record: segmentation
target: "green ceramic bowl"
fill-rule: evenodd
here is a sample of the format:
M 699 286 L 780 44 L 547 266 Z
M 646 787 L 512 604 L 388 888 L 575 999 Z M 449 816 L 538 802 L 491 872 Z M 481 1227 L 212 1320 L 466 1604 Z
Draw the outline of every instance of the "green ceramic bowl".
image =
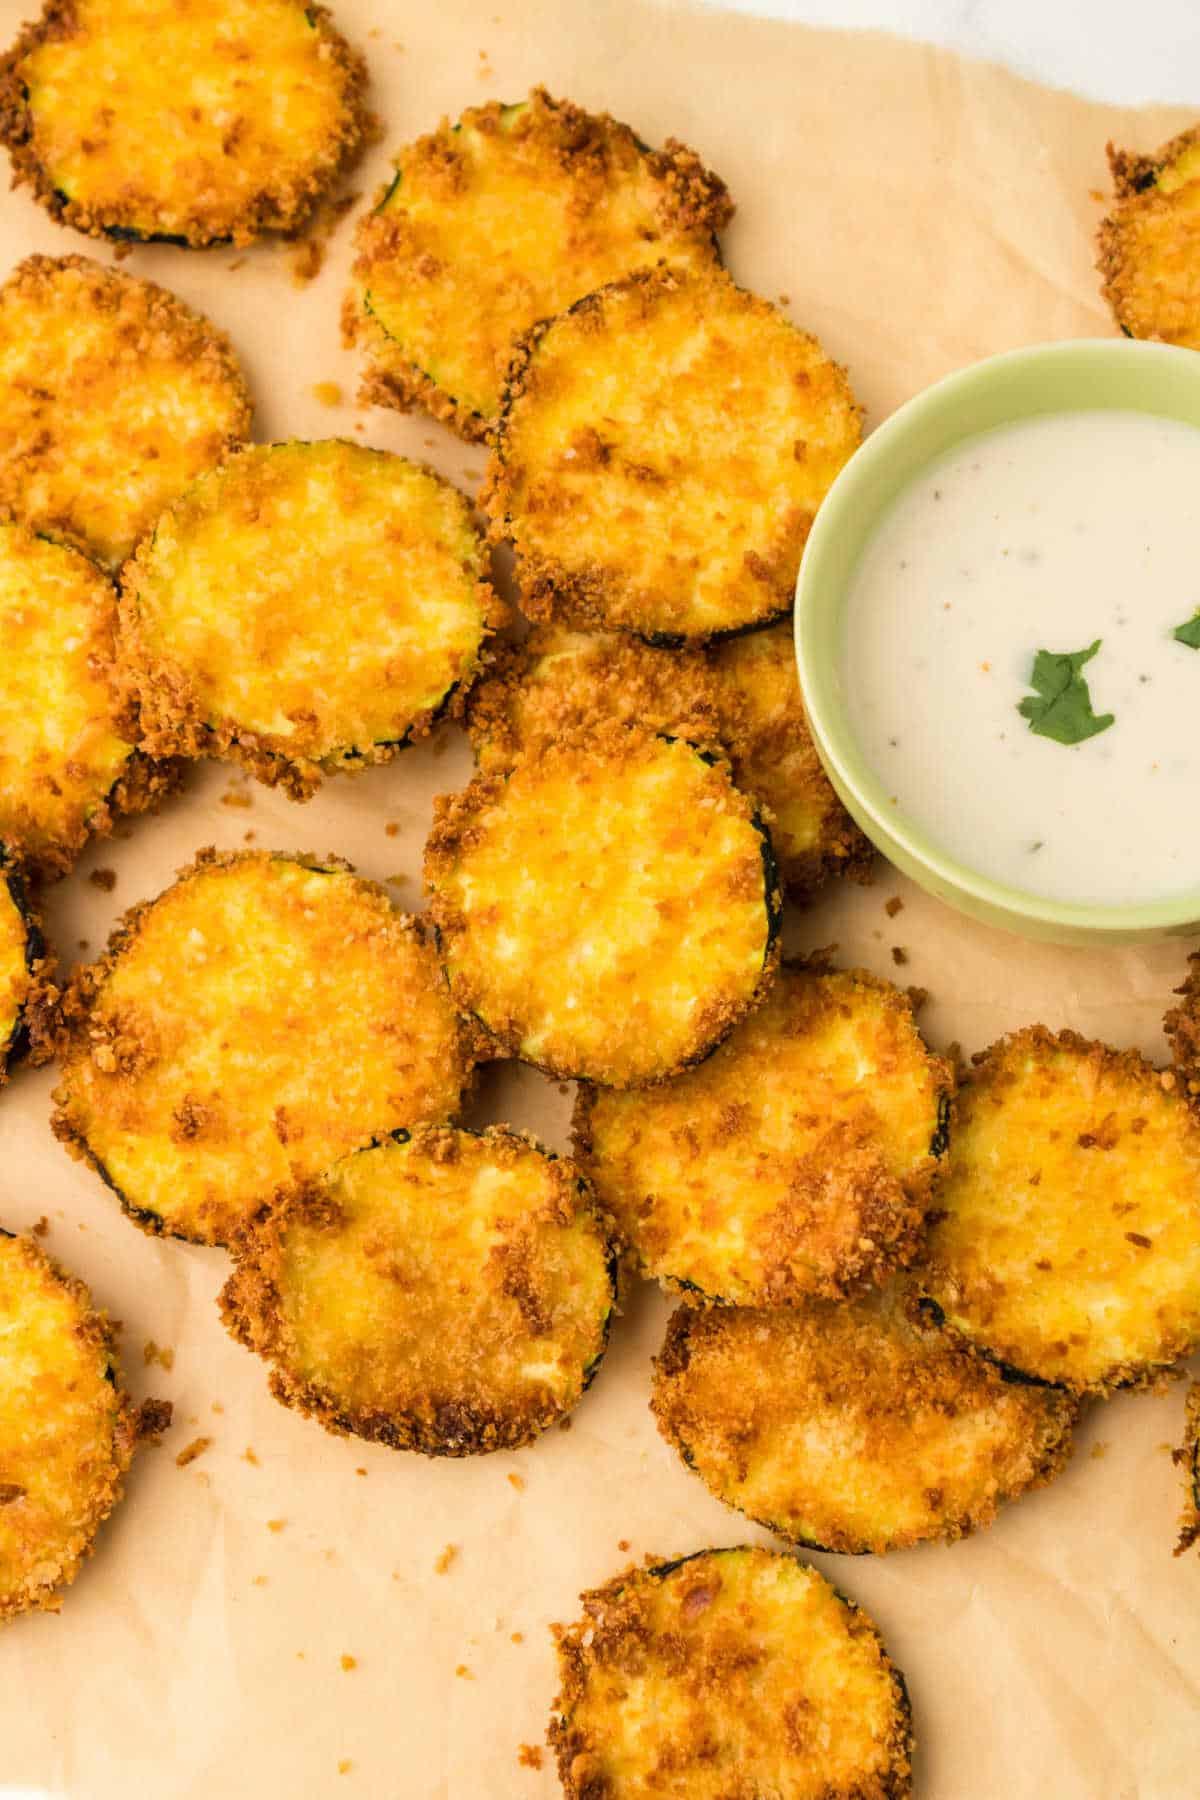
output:
M 1064 341 L 998 355 L 952 375 L 915 397 L 873 432 L 839 476 L 822 504 L 805 550 L 797 590 L 795 625 L 799 674 L 815 743 L 834 787 L 861 828 L 890 861 L 936 897 L 977 919 L 1031 937 L 1071 944 L 1114 944 L 1200 931 L 1200 892 L 1149 903 L 1103 905 L 1055 901 L 997 882 L 956 860 L 890 803 L 883 783 L 863 756 L 848 720 L 842 662 L 844 601 L 856 564 L 884 511 L 917 474 L 963 440 L 986 430 L 1040 414 L 1091 409 L 1129 410 L 1172 418 L 1200 427 L 1200 353 L 1125 339 Z

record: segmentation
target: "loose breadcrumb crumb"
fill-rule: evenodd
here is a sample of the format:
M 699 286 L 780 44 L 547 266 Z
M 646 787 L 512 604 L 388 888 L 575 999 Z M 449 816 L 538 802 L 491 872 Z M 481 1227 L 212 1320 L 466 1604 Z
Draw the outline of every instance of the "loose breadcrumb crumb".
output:
M 252 798 L 247 791 L 239 789 L 234 789 L 228 791 L 221 796 L 221 804 L 233 808 L 250 808 L 253 803 Z
M 455 1675 L 460 1678 L 471 1680 L 475 1679 L 472 1672 L 466 1664 L 458 1664 L 455 1669 Z
M 274 1533 L 280 1533 L 285 1529 L 287 1522 L 284 1518 L 268 1519 L 267 1524 L 268 1529 Z
M 252 1447 L 247 1446 L 242 1455 L 242 1459 L 254 1466 L 260 1466 L 258 1457 Z
M 47 1236 L 51 1228 L 49 1219 L 46 1215 L 42 1215 L 31 1228 L 31 1235 L 41 1240 Z
M 540 1770 L 543 1765 L 543 1754 L 540 1747 L 523 1743 L 518 1746 L 517 1760 L 520 1766 Z
M 507 1480 L 512 1487 L 519 1492 L 525 1489 L 526 1483 L 523 1477 L 519 1474 L 515 1472 L 509 1472 L 507 1476 Z
M 92 870 L 88 877 L 90 884 L 107 893 L 112 892 L 115 888 L 117 880 L 117 874 L 115 870 L 109 867 L 99 867 Z
M 1091 1459 L 1096 1460 L 1102 1459 L 1107 1453 L 1110 1446 L 1108 1442 L 1102 1440 L 1096 1442 L 1092 1447 L 1089 1454 Z
M 340 1759 L 337 1764 L 337 1771 L 340 1776 L 349 1773 L 353 1766 L 350 1759 Z
M 895 917 L 903 908 L 903 900 L 898 896 L 892 896 L 885 904 L 885 911 L 889 917 Z
M 891 955 L 893 963 L 899 966 L 906 965 L 909 959 L 907 950 L 898 945 L 891 946 Z
M 161 1347 L 151 1338 L 143 1347 L 143 1361 L 145 1365 L 156 1363 L 165 1370 L 171 1370 L 174 1363 L 174 1351 L 169 1347 Z M 205 1445 L 210 1440 L 199 1440 Z
M 356 1657 L 347 1653 L 342 1653 L 340 1659 L 340 1665 L 343 1671 L 348 1672 L 353 1670 L 358 1666 Z
M 355 1472 L 356 1476 L 362 1477 L 366 1477 L 368 1473 L 367 1468 L 359 1466 L 361 1467 L 356 1467 Z
M 442 1575 L 446 1574 L 459 1555 L 459 1546 L 452 1544 L 447 1544 L 436 1558 L 434 1565 L 435 1574 Z
M 524 1641 L 524 1634 L 520 1631 L 513 1631 L 510 1640 L 514 1645 L 521 1645 Z
M 199 1436 L 178 1453 L 175 1460 L 177 1465 L 182 1468 L 187 1466 L 208 1450 L 214 1440 L 209 1436 Z
M 622 1553 L 628 1553 L 631 1548 L 631 1542 L 623 1538 L 618 1541 L 617 1549 Z
M 340 387 L 335 381 L 321 381 L 313 385 L 312 391 L 315 398 L 323 405 L 330 407 L 336 407 L 342 403 L 343 395 Z
M 259 1574 L 252 1578 L 252 1585 L 259 1587 L 268 1586 L 269 1577 L 264 1574 Z

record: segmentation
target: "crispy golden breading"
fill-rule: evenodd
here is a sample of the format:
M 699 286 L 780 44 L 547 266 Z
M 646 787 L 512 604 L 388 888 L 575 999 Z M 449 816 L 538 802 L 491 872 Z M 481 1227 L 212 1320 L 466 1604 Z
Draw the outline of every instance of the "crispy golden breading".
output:
M 1174 1454 L 1175 1461 L 1182 1467 L 1185 1493 L 1179 1538 L 1175 1550 L 1176 1556 L 1185 1553 L 1200 1537 L 1200 1381 L 1192 1381 L 1187 1393 L 1185 1431 L 1183 1444 Z
M 793 898 L 805 898 L 829 875 L 865 876 L 875 851 L 848 815 L 830 784 L 812 740 L 799 687 L 791 618 L 765 630 L 741 635 L 714 646 L 709 653 L 716 680 L 721 737 L 730 752 L 735 781 L 764 806 L 784 886 Z
M 363 398 L 404 409 L 418 404 L 470 439 L 483 439 L 494 422 L 514 340 L 540 320 L 557 314 L 583 295 L 634 269 L 666 259 L 678 265 L 706 265 L 716 258 L 714 234 L 734 211 L 724 185 L 684 146 L 671 139 L 663 151 L 649 152 L 626 126 L 606 115 L 592 115 L 537 88 L 523 104 L 479 106 L 399 152 L 393 178 L 358 227 L 355 285 L 344 312 L 347 335 L 362 342 L 370 357 Z
M 58 1610 L 62 1603 L 59 1590 L 74 1580 L 101 1524 L 119 1499 L 140 1429 L 139 1416 L 119 1384 L 114 1341 L 106 1316 L 94 1310 L 87 1288 L 51 1262 L 33 1239 L 0 1232 L 0 1623 L 28 1609 Z M 163 1423 L 163 1407 L 155 1405 L 155 1423 Z
M 1164 1023 L 1176 1070 L 1188 1095 L 1196 1101 L 1200 1101 L 1200 951 L 1189 958 L 1189 972 L 1184 984 L 1176 991 L 1182 998 L 1182 1004 L 1168 1011 Z
M 564 1791 L 575 1800 L 648 1800 L 668 1793 L 698 1800 L 906 1800 L 911 1793 L 911 1725 L 906 1687 L 867 1615 L 836 1591 L 817 1570 L 782 1552 L 751 1548 L 702 1551 L 680 1561 L 630 1570 L 582 1597 L 583 1617 L 569 1628 L 557 1628 L 560 1684 L 549 1731 Z
M 1108 149 L 1116 196 L 1115 208 L 1099 227 L 1099 267 L 1104 279 L 1103 291 L 1122 330 L 1131 337 L 1155 339 L 1200 350 L 1200 126 L 1176 137 L 1151 158 Z
M 945 1138 L 952 1078 L 948 1063 L 930 1053 L 919 1036 L 906 995 L 863 971 L 832 972 L 816 965 L 785 962 L 766 1001 L 704 1064 L 646 1093 L 617 1094 L 581 1087 L 573 1124 L 577 1151 L 640 1272 L 711 1300 L 747 1305 L 789 1304 L 812 1294 L 839 1297 L 882 1282 L 893 1268 L 911 1263 L 922 1245 L 925 1213 Z
M 143 742 L 160 753 L 225 756 L 301 799 L 311 794 L 324 773 L 388 760 L 415 737 L 427 734 L 452 695 L 472 680 L 486 632 L 499 617 L 486 576 L 486 551 L 467 499 L 432 471 L 394 455 L 339 440 L 250 446 L 201 478 L 162 517 L 122 574 L 122 641 L 139 691 Z
M 163 288 L 82 258 L 32 256 L 21 263 L 0 290 L 0 513 L 83 550 L 115 571 L 165 507 L 200 473 L 249 436 L 251 410 L 245 382 L 227 337 Z
M 1200 1345 L 1200 1118 L 1159 1072 L 1138 1056 L 1035 1025 L 1004 1039 L 979 1055 L 961 1090 L 950 1170 L 940 1189 L 931 1228 L 923 1288 L 962 1335 L 1017 1372 L 1079 1392 L 1099 1392 L 1147 1380 Z
M 856 1302 L 816 1300 L 774 1309 L 680 1307 L 673 1316 L 655 1368 L 652 1406 L 661 1432 L 718 1498 L 794 1542 L 844 1553 L 884 1552 L 932 1539 L 954 1541 L 993 1521 L 999 1504 L 1052 1479 L 1067 1462 L 1079 1403 L 1056 1389 L 1006 1379 L 995 1366 L 922 1317 L 894 1284 Z
M 484 498 L 497 537 L 512 540 L 524 608 L 535 619 L 561 618 L 592 628 L 619 629 L 671 644 L 729 634 L 780 618 L 791 609 L 803 546 L 824 493 L 859 442 L 860 416 L 842 369 L 827 359 L 816 342 L 715 267 L 706 270 L 646 269 L 584 298 L 563 315 L 533 327 L 517 345 L 494 443 Z
M 581 740 L 566 739 L 518 760 L 510 774 L 479 775 L 462 794 L 438 798 L 424 866 L 444 965 L 459 1008 L 476 1015 L 501 1052 L 537 1065 L 561 1079 L 584 1078 L 621 1088 L 656 1081 L 705 1056 L 761 997 L 773 973 L 780 906 L 769 843 L 748 800 L 733 787 L 726 769 L 707 760 L 690 745 L 610 722 Z
M 224 1244 L 273 1197 L 322 1172 L 340 1156 L 401 1125 L 450 1119 L 457 1111 L 470 1070 L 469 1052 L 436 961 L 417 921 L 395 910 L 381 887 L 354 876 L 345 863 L 258 852 L 221 856 L 207 851 L 163 895 L 126 913 L 102 960 L 76 974 L 64 1005 L 66 1029 L 54 1130 L 72 1153 L 90 1161 L 146 1230 Z
M 366 141 L 365 64 L 335 29 L 327 9 L 308 0 L 46 0 L 40 20 L 25 27 L 0 63 L 0 135 L 12 154 L 15 182 L 27 182 L 53 217 L 95 237 L 162 239 L 195 247 L 229 241 L 245 246 L 264 230 L 296 230 Z
M 567 1412 L 587 1387 L 604 1352 L 615 1296 L 613 1255 L 589 1189 L 572 1163 L 549 1154 L 528 1137 L 498 1126 L 483 1134 L 426 1126 L 355 1153 L 246 1233 L 235 1245 L 236 1268 L 221 1297 L 223 1317 L 234 1337 L 272 1362 L 271 1390 L 277 1399 L 320 1421 L 327 1429 L 433 1455 L 464 1455 L 526 1444 Z
M 25 1011 L 33 980 L 30 964 L 35 960 L 37 945 L 26 909 L 24 891 L 19 879 L 0 851 L 0 1087 L 4 1084 L 10 1062 L 20 1051 Z

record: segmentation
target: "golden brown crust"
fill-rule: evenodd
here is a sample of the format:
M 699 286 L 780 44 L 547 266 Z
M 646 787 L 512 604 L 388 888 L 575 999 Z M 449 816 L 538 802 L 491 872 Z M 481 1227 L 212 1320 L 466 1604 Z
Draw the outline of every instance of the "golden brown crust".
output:
M 154 55 L 172 57 L 170 89 L 159 89 L 155 124 L 167 118 L 175 125 L 171 140 L 194 138 L 181 189 L 164 217 L 164 194 L 156 195 L 149 183 L 149 146 L 139 146 L 136 134 L 116 147 L 81 135 L 68 148 L 86 163 L 100 151 L 111 150 L 121 175 L 109 200 L 81 201 L 66 195 L 46 167 L 38 143 L 38 120 L 26 85 L 27 61 L 44 46 L 88 45 L 89 32 L 99 37 L 92 53 L 102 56 L 105 30 L 136 29 L 137 17 L 122 19 L 115 0 L 45 0 L 40 19 L 26 24 L 0 62 L 0 139 L 10 151 L 14 185 L 28 184 L 51 217 L 95 238 L 164 240 L 197 248 L 228 242 L 244 247 L 265 231 L 296 233 L 362 152 L 373 124 L 365 102 L 367 64 L 334 27 L 330 11 L 315 0 L 293 0 L 317 36 L 313 71 L 336 72 L 341 92 L 336 116 L 320 150 L 291 168 L 276 154 L 275 168 L 261 172 L 249 193 L 221 194 L 222 177 L 265 108 L 273 61 L 250 43 L 223 40 L 231 63 L 222 75 L 229 89 L 214 106 L 212 88 L 196 65 L 185 33 L 193 8 L 180 7 L 183 41 L 172 50 L 161 12 L 155 21 Z M 204 146 L 197 135 L 205 107 L 224 114 L 219 144 Z M 234 36 L 252 23 L 254 13 L 242 6 L 227 23 Z M 118 122 L 111 109 L 98 109 L 87 129 L 111 127 Z M 239 92 L 258 76 L 259 92 L 248 103 Z M 212 40 L 215 54 L 220 7 L 214 9 Z M 201 83 L 199 100 L 190 94 L 189 76 Z
M 24 1057 L 36 1065 L 51 1059 L 59 994 L 56 982 L 56 958 L 47 948 L 40 913 L 31 898 L 21 869 L 13 863 L 0 843 L 0 1089 L 6 1084 L 16 1063 Z
M 1103 277 L 1102 292 L 1125 335 L 1200 349 L 1200 127 L 1194 127 L 1176 136 L 1152 156 L 1120 151 L 1110 143 L 1107 148 L 1117 205 L 1098 227 L 1098 268 Z
M 1169 1010 L 1163 1023 L 1170 1044 L 1175 1068 L 1189 1097 L 1200 1104 L 1200 952 L 1195 952 L 1189 959 L 1189 973 L 1183 985 L 1174 991 L 1182 997 L 1182 1004 Z
M 1174 1460 L 1182 1469 L 1185 1494 L 1180 1524 L 1180 1531 L 1174 1554 L 1178 1556 L 1186 1552 L 1200 1537 L 1200 1381 L 1193 1381 L 1189 1387 L 1186 1400 L 1185 1432 L 1182 1445 L 1174 1453 Z

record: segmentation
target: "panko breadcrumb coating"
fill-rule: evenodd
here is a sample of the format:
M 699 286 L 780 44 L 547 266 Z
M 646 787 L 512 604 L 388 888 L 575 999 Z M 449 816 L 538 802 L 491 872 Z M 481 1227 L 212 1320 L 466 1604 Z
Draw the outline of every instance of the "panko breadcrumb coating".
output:
M 1200 1103 L 1200 951 L 1190 957 L 1188 975 L 1183 985 L 1176 991 L 1182 998 L 1182 1004 L 1169 1010 L 1164 1022 L 1176 1070 L 1189 1097 Z
M 1176 1462 L 1182 1467 L 1185 1492 L 1184 1504 L 1175 1555 L 1184 1554 L 1200 1537 L 1200 1381 L 1193 1381 L 1188 1388 L 1186 1403 L 1186 1419 L 1183 1445 L 1174 1453 Z
M 22 879 L 0 846 L 0 1088 L 4 1085 L 10 1067 L 24 1048 L 26 1038 L 25 1019 L 42 950 L 40 928 L 32 916 Z
M 938 1195 L 922 1284 L 952 1327 L 996 1359 L 1027 1376 L 1087 1394 L 1146 1382 L 1200 1345 L 1200 1118 L 1162 1074 L 1133 1051 L 1119 1052 L 1069 1033 L 1032 1026 L 981 1052 L 961 1088 L 951 1167 Z
M 535 620 L 562 619 L 594 629 L 620 629 L 671 645 L 712 638 L 770 623 L 791 611 L 802 551 L 818 506 L 860 439 L 860 415 L 843 370 L 767 302 L 743 291 L 719 268 L 684 270 L 662 266 L 613 283 L 531 329 L 517 346 L 495 435 L 484 498 L 496 537 L 513 542 L 523 607 Z
M 271 1391 L 281 1402 L 319 1420 L 327 1429 L 431 1455 L 461 1455 L 524 1445 L 563 1416 L 587 1387 L 604 1352 L 615 1296 L 612 1252 L 588 1188 L 574 1165 L 505 1127 L 480 1134 L 426 1126 L 358 1151 L 248 1231 L 235 1245 L 236 1268 L 222 1295 L 223 1318 L 234 1336 L 272 1363 Z
M 911 1793 L 911 1714 L 904 1679 L 891 1662 L 872 1621 L 813 1568 L 785 1553 L 752 1547 L 702 1551 L 680 1561 L 630 1569 L 582 1597 L 583 1618 L 557 1631 L 560 1684 L 548 1733 L 565 1793 L 574 1800 L 654 1800 L 667 1793 L 703 1800 L 906 1800 Z
M 203 853 L 164 894 L 127 912 L 102 959 L 76 973 L 64 1003 L 65 1028 L 54 1130 L 72 1153 L 92 1163 L 138 1225 L 201 1242 L 227 1244 L 267 1203 L 327 1169 L 338 1157 L 405 1123 L 447 1120 L 457 1112 L 470 1072 L 470 1055 L 430 944 L 417 921 L 395 910 L 384 891 L 339 862 L 266 852 Z
M 773 973 L 780 906 L 769 840 L 723 766 L 714 764 L 681 739 L 669 740 L 611 722 L 584 738 L 563 740 L 519 759 L 509 774 L 479 774 L 463 793 L 437 799 L 424 867 L 443 963 L 459 1008 L 476 1016 L 501 1053 L 520 1058 L 561 1079 L 584 1078 L 616 1087 L 661 1080 L 707 1055 L 762 996 Z
M 78 256 L 55 259 L 37 255 L 25 259 L 0 289 L 0 514 L 84 551 L 114 572 L 164 509 L 198 475 L 249 435 L 251 410 L 245 381 L 226 335 L 161 287 Z
M 120 1498 L 137 1439 L 160 1429 L 169 1420 L 169 1406 L 150 1402 L 139 1413 L 119 1384 L 114 1338 L 106 1315 L 95 1310 L 88 1290 L 49 1259 L 32 1238 L 0 1233 L 0 1624 L 26 1610 L 60 1610 L 62 1589 L 74 1580 L 102 1524 Z
M 0 136 L 12 155 L 15 183 L 28 183 L 51 216 L 96 238 L 160 239 L 197 248 L 226 241 L 245 246 L 265 230 L 296 231 L 363 147 L 369 122 L 364 103 L 366 65 L 338 33 L 326 8 L 309 0 L 46 0 L 39 20 L 24 27 L 0 63 Z
M 225 756 L 300 799 L 310 796 L 324 773 L 386 761 L 422 734 L 473 677 L 487 631 L 500 617 L 487 577 L 486 549 L 465 496 L 432 471 L 398 456 L 340 440 L 249 446 L 197 480 L 161 518 L 122 575 L 123 648 L 139 693 L 144 742 L 161 753 Z
M 714 236 L 734 211 L 725 187 L 687 147 L 672 139 L 661 152 L 648 150 L 624 123 L 583 110 L 536 87 L 524 103 L 476 106 L 398 153 L 394 175 L 358 227 L 355 284 L 344 311 L 347 336 L 360 342 L 369 356 L 362 398 L 407 410 L 417 404 L 469 439 L 483 440 L 494 422 L 514 340 L 538 321 L 562 311 L 579 297 L 630 271 L 665 259 L 677 265 L 703 266 L 716 260 Z
M 1104 278 L 1103 292 L 1121 329 L 1130 337 L 1155 339 L 1200 350 L 1200 127 L 1194 127 L 1169 142 L 1154 156 L 1137 155 L 1107 147 L 1116 196 L 1114 211 L 1103 221 L 1099 233 L 1099 268 Z
M 815 1300 L 772 1310 L 681 1306 L 672 1317 L 655 1369 L 652 1406 L 661 1432 L 718 1498 L 793 1542 L 844 1553 L 884 1552 L 935 1539 L 954 1541 L 992 1522 L 1001 1503 L 1053 1479 L 1068 1458 L 1079 1403 L 1056 1389 L 1006 1379 L 994 1365 L 921 1316 L 902 1285 L 851 1302 Z
M 573 1123 L 577 1151 L 639 1272 L 707 1299 L 746 1305 L 791 1304 L 813 1293 L 835 1298 L 859 1291 L 912 1261 L 922 1245 L 925 1215 L 944 1143 L 951 1088 L 950 1066 L 926 1050 L 905 995 L 862 970 L 831 971 L 818 964 L 786 962 L 763 1006 L 741 1024 L 709 1060 L 671 1083 L 642 1093 L 618 1094 L 581 1087 Z

